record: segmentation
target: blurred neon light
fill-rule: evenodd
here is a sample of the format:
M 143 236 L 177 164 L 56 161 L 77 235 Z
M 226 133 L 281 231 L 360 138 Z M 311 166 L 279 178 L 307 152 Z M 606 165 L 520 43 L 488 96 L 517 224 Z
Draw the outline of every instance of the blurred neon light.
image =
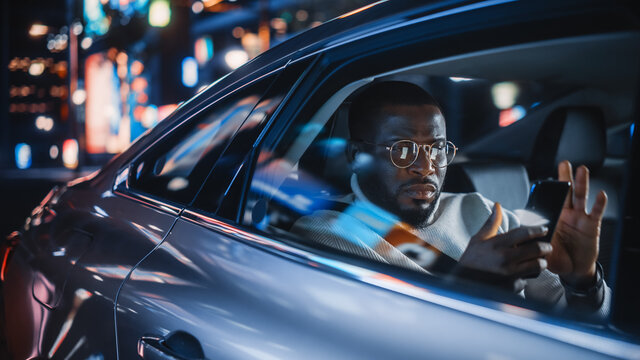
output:
M 163 105 L 158 107 L 158 121 L 162 121 L 163 120 L 173 112 L 179 106 L 176 104 L 166 104 L 168 105 Z
M 103 12 L 102 4 L 97 0 L 84 0 L 84 6 L 83 6 L 85 22 L 86 24 L 85 28 L 85 32 L 89 35 L 102 35 L 106 34 L 110 25 L 110 21 L 108 20 L 104 11 Z
M 15 148 L 15 158 L 16 164 L 19 169 L 26 169 L 30 167 L 32 163 L 32 157 L 31 148 L 28 144 L 24 143 L 18 143 Z
M 512 108 L 503 110 L 500 112 L 499 121 L 499 127 L 505 127 L 510 125 L 524 117 L 526 114 L 526 110 L 521 106 L 517 105 Z
M 233 70 L 238 68 L 248 61 L 248 56 L 247 52 L 241 49 L 235 49 L 227 52 L 224 57 L 226 64 Z
M 147 80 L 143 77 L 137 77 L 132 81 L 131 85 L 131 89 L 136 92 L 141 92 L 145 89 L 147 88 L 148 84 Z
M 85 64 L 85 89 L 86 94 L 85 107 L 85 119 L 86 151 L 90 153 L 118 152 L 129 144 L 128 123 L 121 113 L 121 99 L 114 64 L 103 53 L 96 53 L 87 57 Z
M 80 105 L 84 103 L 86 99 L 86 91 L 82 89 L 77 89 L 72 95 L 72 102 L 76 105 Z
M 491 90 L 493 101 L 496 107 L 503 110 L 511 108 L 515 103 L 517 97 L 519 93 L 519 87 L 515 83 L 511 82 L 501 82 L 494 85 Z
M 213 52 L 214 52 L 212 39 L 208 36 L 204 36 L 196 40 L 194 48 L 195 57 L 199 65 L 203 65 L 204 64 L 213 57 Z
M 168 0 L 154 0 L 151 4 L 149 10 L 149 24 L 154 27 L 164 27 L 168 25 L 170 21 L 171 16 L 171 12 Z
M 48 32 L 48 26 L 41 24 L 35 23 L 30 27 L 29 31 L 29 35 L 33 37 L 39 37 L 47 34 Z
M 57 145 L 52 145 L 49 150 L 49 154 L 52 160 L 53 159 L 57 159 L 57 158 L 59 154 L 59 149 Z
M 141 74 L 144 69 L 144 65 L 140 61 L 136 60 L 134 60 L 131 65 L 130 68 L 131 73 L 133 76 L 137 76 Z
M 198 14 L 203 11 L 204 7 L 204 4 L 200 1 L 195 1 L 192 6 L 191 8 L 193 12 L 193 13 Z
M 154 126 L 158 121 L 158 110 L 156 106 L 155 105 L 151 105 L 146 107 L 142 115 L 141 124 L 146 128 L 150 128 Z
M 192 57 L 185 57 L 182 62 L 182 81 L 185 86 L 189 87 L 193 87 L 197 84 L 198 80 L 198 65 L 196 60 Z
M 73 139 L 68 139 L 64 141 L 63 145 L 62 158 L 64 166 L 70 169 L 74 169 L 78 167 L 78 162 L 79 148 L 77 140 Z
M 91 47 L 93 43 L 93 41 L 91 37 L 85 37 L 81 42 L 81 47 L 85 50 Z
M 47 132 L 51 131 L 54 125 L 54 122 L 52 118 L 47 116 L 41 115 L 39 115 L 36 119 L 35 124 L 36 128 L 43 131 Z
M 84 29 L 84 28 L 81 22 L 77 21 L 79 22 L 74 22 L 72 25 L 72 30 L 73 34 L 77 36 L 81 34 Z
M 40 62 L 33 62 L 29 67 L 28 73 L 33 76 L 37 76 L 41 75 L 44 71 L 45 70 L 45 66 L 44 63 Z

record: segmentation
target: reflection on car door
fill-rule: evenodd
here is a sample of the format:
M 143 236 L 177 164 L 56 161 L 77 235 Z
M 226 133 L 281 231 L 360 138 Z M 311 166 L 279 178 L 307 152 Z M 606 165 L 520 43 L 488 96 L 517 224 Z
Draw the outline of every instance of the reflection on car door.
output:
M 7 309 L 17 309 L 6 313 L 8 327 L 13 330 L 6 333 L 11 344 L 18 344 L 13 350 L 16 358 L 27 358 L 31 356 L 85 358 L 95 355 L 104 358 L 115 358 L 116 354 L 113 310 L 115 297 L 122 281 L 135 264 L 160 242 L 176 218 L 178 211 L 168 212 L 153 206 L 143 206 L 139 202 L 115 196 L 110 191 L 100 192 L 95 190 L 103 187 L 109 189 L 112 184 L 111 178 L 108 183 L 96 183 L 90 188 L 80 184 L 66 192 L 74 196 L 73 201 L 62 201 L 46 210 L 49 214 L 40 220 L 46 222 L 36 229 L 37 233 L 24 239 L 19 251 L 25 251 L 29 255 L 15 256 L 11 270 L 33 278 L 4 283 L 6 293 L 12 293 L 5 299 Z M 37 271 L 29 273 L 29 267 Z M 30 259 L 23 263 L 21 259 Z M 26 319 L 23 314 L 30 314 Z
M 212 241 L 210 232 L 195 228 L 192 222 L 180 219 L 173 228 L 162 245 L 145 259 L 131 274 L 125 283 L 119 295 L 116 317 L 119 354 L 125 359 L 136 352 L 139 346 L 142 351 L 157 352 L 162 345 L 157 341 L 173 330 L 187 330 L 185 323 L 197 324 L 196 328 L 205 329 L 206 325 L 200 322 L 206 319 L 191 307 L 180 307 L 180 300 L 173 298 L 185 296 L 206 306 L 206 299 L 200 298 L 193 293 L 194 289 L 213 289 L 210 270 L 212 258 L 206 255 L 217 249 L 216 241 Z M 251 150 L 253 144 L 270 118 L 292 85 L 284 86 L 283 79 L 296 80 L 292 76 L 285 77 L 280 74 L 263 98 L 254 105 L 253 109 L 238 127 L 230 142 L 224 141 L 225 145 L 210 172 L 207 183 L 216 187 L 219 195 L 201 203 L 201 207 L 210 211 L 217 208 L 229 194 L 227 187 L 243 170 L 243 165 Z M 216 144 L 221 143 L 219 137 L 227 135 L 217 133 L 210 141 Z M 273 78 L 269 77 L 260 84 L 250 85 L 263 87 L 265 81 L 271 84 Z M 186 333 L 180 332 L 175 334 L 181 342 Z M 292 67 L 299 70 L 300 66 Z

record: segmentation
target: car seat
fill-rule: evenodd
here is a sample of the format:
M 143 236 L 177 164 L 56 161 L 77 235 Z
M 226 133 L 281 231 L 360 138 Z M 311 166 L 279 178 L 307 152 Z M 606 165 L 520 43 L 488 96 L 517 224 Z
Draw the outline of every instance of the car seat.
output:
M 483 160 L 481 161 L 468 161 L 459 163 L 453 162 L 448 168 L 444 186 L 444 190 L 448 192 L 478 192 L 487 198 L 495 202 L 499 202 L 504 207 L 508 209 L 522 209 L 526 204 L 530 186 L 528 175 L 524 165 L 514 162 L 508 162 Z
M 592 207 L 598 193 L 601 189 L 607 191 L 608 201 L 601 228 L 599 261 L 603 267 L 606 278 L 609 273 L 614 237 L 619 217 L 619 192 L 622 186 L 624 162 L 606 161 L 607 147 L 607 139 L 604 115 L 600 108 L 593 106 L 568 106 L 558 108 L 549 114 L 536 138 L 529 162 L 529 169 L 533 179 L 557 178 L 557 164 L 564 160 L 569 160 L 572 164 L 574 169 L 581 165 L 586 165 L 590 171 L 590 180 L 587 207 L 588 211 Z

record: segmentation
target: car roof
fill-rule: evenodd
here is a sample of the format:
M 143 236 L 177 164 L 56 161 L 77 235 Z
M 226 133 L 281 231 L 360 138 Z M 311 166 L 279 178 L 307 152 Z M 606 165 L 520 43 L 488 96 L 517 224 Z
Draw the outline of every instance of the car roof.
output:
M 430 16 L 436 17 L 520 1 L 512 0 L 452 0 L 444 1 L 438 0 L 426 1 L 404 0 L 381 0 L 345 14 L 303 32 L 277 45 L 253 59 L 246 64 L 213 83 L 202 93 L 188 101 L 209 99 L 219 93 L 242 80 L 256 74 L 266 74 L 283 66 L 290 60 L 296 61 L 318 52 L 365 37 L 381 31 L 387 31 L 392 28 L 409 25 L 412 20 L 424 21 Z M 623 5 L 617 1 L 587 0 L 575 1 L 569 0 L 555 5 L 568 9 L 575 9 L 578 4 L 583 9 L 591 5 L 597 7 Z M 547 1 L 529 1 L 528 4 L 544 7 Z
M 419 18 L 430 13 L 468 6 L 484 7 L 514 0 L 494 0 L 488 1 L 472 0 L 426 1 L 402 0 L 381 0 L 337 17 L 318 26 L 307 30 L 277 45 L 253 59 L 246 64 L 211 84 L 207 89 L 186 102 L 208 99 L 251 75 L 258 73 L 266 74 L 283 66 L 290 60 L 298 60 L 317 52 L 358 38 L 367 36 L 376 31 L 387 29 L 391 26 L 405 23 L 409 20 Z

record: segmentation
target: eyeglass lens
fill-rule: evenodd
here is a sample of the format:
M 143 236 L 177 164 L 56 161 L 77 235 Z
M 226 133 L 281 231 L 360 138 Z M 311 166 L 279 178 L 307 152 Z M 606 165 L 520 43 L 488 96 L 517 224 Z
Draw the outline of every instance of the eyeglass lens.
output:
M 406 141 L 399 141 L 392 145 L 390 151 L 391 155 L 391 159 L 395 166 L 402 168 L 412 165 L 416 161 L 421 147 L 412 141 L 404 140 Z M 430 159 L 434 166 L 439 167 L 445 167 L 451 162 L 455 153 L 454 147 L 451 143 L 447 142 L 445 143 L 436 143 L 431 146 Z M 425 151 L 429 152 L 429 148 L 425 146 Z

